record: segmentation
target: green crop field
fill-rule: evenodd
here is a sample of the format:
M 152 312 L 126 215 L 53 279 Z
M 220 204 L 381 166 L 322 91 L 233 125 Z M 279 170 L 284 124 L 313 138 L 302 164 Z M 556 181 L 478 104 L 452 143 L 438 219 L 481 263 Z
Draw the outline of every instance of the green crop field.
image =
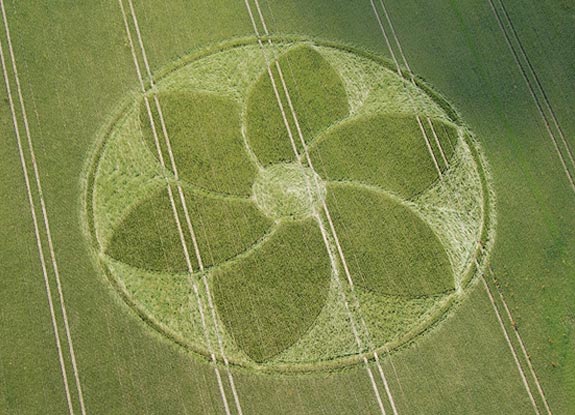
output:
M 103 414 L 344 415 L 455 414 L 554 415 L 575 413 L 575 117 L 575 48 L 572 40 L 575 6 L 567 0 L 515 1 L 315 0 L 236 0 L 193 1 L 109 0 L 69 2 L 0 0 L 0 63 L 2 68 L 0 208 L 0 414 Z

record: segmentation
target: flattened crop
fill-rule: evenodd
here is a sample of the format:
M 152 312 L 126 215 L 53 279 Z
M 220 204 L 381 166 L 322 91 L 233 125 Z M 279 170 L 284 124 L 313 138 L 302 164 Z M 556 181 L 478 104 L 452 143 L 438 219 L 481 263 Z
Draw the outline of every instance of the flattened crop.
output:
M 276 370 L 330 366 L 357 362 L 375 349 L 395 347 L 413 339 L 447 312 L 473 279 L 468 271 L 481 253 L 475 249 L 490 221 L 485 212 L 485 182 L 479 154 L 469 133 L 444 108 L 445 103 L 388 69 L 387 63 L 359 52 L 308 42 L 280 42 L 263 47 L 272 59 L 270 72 L 255 41 L 186 59 L 157 80 L 155 89 L 129 102 L 102 138 L 102 147 L 94 162 L 88 204 L 92 233 L 104 269 L 127 301 L 151 326 L 188 348 L 209 357 L 218 341 L 225 345 L 226 358 L 235 365 Z M 353 320 L 365 322 L 354 335 Z M 292 106 L 300 123 L 297 127 L 291 116 Z M 284 91 L 282 79 L 290 93 L 291 101 Z

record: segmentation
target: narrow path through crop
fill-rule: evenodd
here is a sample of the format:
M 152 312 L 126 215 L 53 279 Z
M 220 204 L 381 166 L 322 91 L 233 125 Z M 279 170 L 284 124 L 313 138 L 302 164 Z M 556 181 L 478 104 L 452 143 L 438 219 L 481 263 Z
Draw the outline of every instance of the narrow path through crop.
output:
M 271 69 L 270 60 L 266 54 L 261 35 L 256 23 L 253 12 L 248 0 L 244 0 L 255 33 L 266 63 L 267 71 L 281 115 L 289 137 L 291 146 L 297 161 L 303 168 L 303 165 L 286 112 L 286 110 L 279 93 L 275 78 Z M 305 158 L 308 166 L 314 173 L 313 178 L 316 192 L 319 188 L 317 174 L 313 166 L 297 115 L 291 99 L 279 60 L 276 59 L 274 64 L 278 74 L 282 90 L 287 101 L 288 107 L 304 152 Z M 344 269 L 355 308 L 360 312 L 359 303 L 355 295 L 353 281 L 326 202 L 322 199 L 321 206 L 329 225 L 331 236 Z M 360 354 L 364 348 L 357 329 L 357 324 L 350 309 L 344 290 L 340 288 L 340 295 L 343 300 L 350 321 L 353 334 Z M 387 379 L 376 354 L 374 354 L 376 365 L 394 415 L 398 413 Z M 381 412 L 386 414 L 378 387 L 366 357 L 362 357 Z M 319 212 L 318 211 L 316 217 L 333 266 L 336 266 L 331 244 Z M 273 43 L 259 4 L 259 0 L 253 0 L 268 44 L 273 50 Z M 368 333 L 366 324 L 360 315 L 360 320 L 363 330 Z M 341 287 L 338 276 L 336 275 L 337 285 Z M 306 177 L 309 192 L 310 182 Z
M 440 178 L 443 176 L 438 162 L 431 145 L 430 140 L 422 122 L 421 117 L 417 112 L 414 100 L 409 90 L 405 90 L 408 96 L 412 105 L 418 125 L 423 137 L 428 151 Z M 377 20 L 381 32 L 384 38 L 385 42 L 394 62 L 398 74 L 401 78 L 405 78 L 402 70 L 392 46 L 390 40 L 376 6 L 374 0 L 370 0 L 371 5 Z M 417 88 L 418 87 L 413 73 L 405 56 L 404 52 L 389 15 L 382 0 L 379 1 L 384 12 L 385 17 L 388 24 L 405 66 L 408 72 L 410 82 Z M 443 157 L 445 158 L 444 152 L 439 141 L 437 141 L 437 144 Z M 427 115 L 427 123 L 432 124 L 431 120 Z M 446 166 L 448 165 L 446 159 Z
M 226 415 L 232 415 L 217 362 L 217 359 L 213 350 L 205 316 L 204 305 L 199 293 L 198 287 L 193 277 L 194 272 L 186 240 L 171 186 L 166 176 L 166 185 L 170 203 L 188 271 L 188 282 L 192 289 L 198 306 L 202 328 L 210 358 L 213 365 L 219 390 Z M 132 35 L 129 27 L 127 15 L 122 0 L 118 0 L 131 52 L 146 110 L 153 136 L 155 146 L 160 164 L 164 170 L 167 168 L 160 144 L 157 130 L 151 110 L 149 99 L 146 95 L 146 90 Z M 134 26 L 135 27 L 142 56 L 153 89 L 155 87 L 145 52 L 137 19 L 132 1 L 128 0 Z M 157 96 L 153 90 L 153 97 L 156 108 L 161 116 L 162 131 L 167 144 L 169 144 L 169 138 L 167 134 L 163 116 Z M 177 183 L 179 198 L 185 202 L 181 186 Z M 226 359 L 225 363 L 229 375 L 229 379 L 233 379 Z M 236 399 L 238 414 L 242 414 L 238 401 Z M 170 162 L 173 162 L 173 155 L 169 146 L 170 153 Z M 190 224 L 186 208 L 186 221 Z M 174 174 L 177 174 L 177 169 L 174 169 Z M 234 397 L 238 396 L 234 391 Z M 175 168 L 175 162 L 172 167 Z
M 54 275 L 69 354 L 81 411 L 82 415 L 86 415 L 83 393 L 69 324 L 61 280 L 56 258 L 52 236 L 37 163 L 32 140 L 15 57 L 12 44 L 9 27 L 3 0 L 0 0 L 0 6 L 12 68 L 27 141 L 29 156 L 31 161 L 37 195 L 40 203 L 42 217 L 52 268 Z M 0 43 L 0 56 L 13 124 L 17 140 L 21 166 L 23 170 L 29 205 L 33 221 L 35 236 L 42 269 L 51 318 L 67 400 L 68 408 L 70 415 L 74 412 L 63 354 L 49 279 L 37 215 L 35 209 L 28 169 L 26 164 L 20 130 L 18 124 L 16 110 L 10 85 L 4 53 Z
M 521 376 L 522 380 L 535 411 L 539 414 L 539 410 L 535 402 L 529 385 L 526 379 L 524 370 L 520 363 L 513 345 L 510 340 L 492 296 L 482 273 L 480 277 L 485 285 L 489 297 L 496 315 L 508 344 Z M 389 14 L 384 4 L 384 0 L 380 0 L 381 5 L 396 42 L 404 63 L 410 76 L 413 83 L 414 79 L 413 73 L 408 63 L 397 35 L 392 24 Z M 527 354 L 526 350 L 523 351 L 535 382 L 547 409 L 549 414 L 551 413 L 539 382 Z M 381 29 L 386 39 L 386 43 L 397 66 L 397 60 L 392 49 L 384 28 L 382 24 L 373 0 L 370 0 Z M 515 331 L 522 349 L 524 349 L 524 344 L 517 331 Z M 508 310 L 503 294 L 499 291 L 500 296 L 506 309 Z M 560 152 L 558 153 L 561 158 L 568 177 L 571 178 L 563 160 Z M 436 136 L 431 120 L 427 119 L 432 129 L 432 133 Z M 513 324 L 512 316 L 508 312 L 509 321 Z M 493 11 L 496 13 L 492 0 L 488 0 L 492 5 Z M 537 101 L 536 95 L 531 90 L 533 98 Z M 546 121 L 548 131 L 552 134 L 549 127 L 549 123 Z M 504 28 L 498 17 L 502 31 L 504 31 Z M 509 47 L 514 51 L 509 40 L 508 41 Z M 440 145 L 440 149 L 444 158 L 443 150 Z M 519 66 L 519 61 L 516 56 L 516 61 Z M 480 270 L 479 265 L 476 259 L 476 264 Z M 529 81 L 525 78 L 528 84 L 531 88 Z M 481 247 L 482 252 L 485 253 L 482 245 Z M 543 111 L 539 111 L 543 117 Z M 556 144 L 554 137 L 552 137 L 555 144 Z
M 210 290 L 196 236 L 191 221 L 189 212 L 180 181 L 177 167 L 173 153 L 170 139 L 168 133 L 160 102 L 155 91 L 155 82 L 149 64 L 140 31 L 140 28 L 134 8 L 132 0 L 128 0 L 130 9 L 133 19 L 134 26 L 136 30 L 138 41 L 148 77 L 151 83 L 154 101 L 160 120 L 162 132 L 164 136 L 166 147 L 169 155 L 170 163 L 174 176 L 180 200 L 183 210 L 189 234 L 191 238 L 202 279 L 208 302 L 208 307 L 210 311 L 213 322 L 220 353 L 223 359 L 238 414 L 243 415 L 242 409 L 232 373 L 229 367 L 229 362 L 225 353 L 222 336 L 217 317 L 212 294 Z
M 513 44 L 512 40 L 498 11 L 493 0 L 488 0 L 492 11 L 503 34 L 507 45 L 510 50 L 515 61 L 528 88 L 530 94 L 535 104 L 544 124 L 546 130 L 551 140 L 572 189 L 575 195 L 575 180 L 568 166 L 570 161 L 571 168 L 575 170 L 575 162 L 570 148 L 564 136 L 556 117 L 539 80 L 512 25 L 510 18 L 505 9 L 503 14 L 506 16 L 522 52 L 527 63 L 528 69 L 525 69 L 521 62 L 520 56 Z M 559 141 L 552 129 L 552 126 L 545 112 L 544 106 L 539 99 L 535 90 L 534 84 L 537 84 L 540 88 L 544 97 L 544 101 L 552 115 L 552 119 L 559 131 L 559 135 L 568 155 L 569 160 L 566 160 L 560 149 Z M 528 70 L 531 70 L 536 82 L 534 82 L 530 79 Z M 501 5 L 504 9 L 504 3 L 500 2 Z
M 534 398 L 529 385 L 526 377 L 525 372 L 519 360 L 516 352 L 511 341 L 508 333 L 494 299 L 491 290 L 488 285 L 483 275 L 482 274 L 481 280 L 488 296 L 490 302 L 508 346 L 518 370 L 523 384 L 527 392 L 532 406 L 536 414 L 540 415 L 540 412 Z M 479 265 L 477 261 L 476 262 L 477 267 L 479 270 Z
M 512 327 L 520 347 L 525 360 L 526 361 L 530 372 L 537 389 L 543 402 L 548 415 L 553 415 L 543 389 L 537 376 L 531 361 L 531 359 L 524 342 L 519 332 L 517 325 L 508 305 L 498 284 L 495 277 L 495 274 L 490 264 L 488 268 L 497 291 L 504 308 L 509 321 Z
M 504 15 L 508 23 L 514 37 L 527 64 L 529 71 L 532 75 L 543 97 L 545 104 L 549 111 L 556 129 L 557 129 L 563 144 L 570 160 L 572 166 L 575 168 L 575 158 L 569 142 L 567 141 L 554 110 L 537 73 L 529 58 L 521 40 L 516 30 L 511 18 L 503 1 L 504 0 L 499 0 Z

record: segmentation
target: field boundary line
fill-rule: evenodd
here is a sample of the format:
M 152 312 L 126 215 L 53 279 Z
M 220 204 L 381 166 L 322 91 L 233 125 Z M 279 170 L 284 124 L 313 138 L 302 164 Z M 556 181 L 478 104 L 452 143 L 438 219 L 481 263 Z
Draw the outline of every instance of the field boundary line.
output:
M 187 205 L 179 179 L 178 171 L 161 106 L 160 102 L 155 91 L 155 82 L 150 68 L 139 25 L 136 13 L 133 6 L 133 0 L 128 0 L 141 51 L 147 74 L 151 83 L 155 105 L 158 112 L 161 126 L 172 169 L 175 175 L 176 183 L 186 222 L 191 239 L 201 275 L 208 302 L 208 307 L 210 311 L 218 344 L 219 350 L 223 360 L 231 390 L 234 398 L 234 402 L 239 415 L 243 415 L 242 409 L 235 383 L 224 348 L 223 341 L 213 300 L 205 272 L 202 258 L 194 229 L 191 220 Z
M 193 290 L 198 306 L 202 326 L 210 359 L 213 365 L 220 394 L 226 415 L 231 415 L 229 405 L 215 355 L 212 348 L 208 332 L 204 311 L 204 307 L 200 297 L 197 285 L 191 276 L 193 269 L 186 241 L 169 180 L 165 176 L 168 194 L 171 207 L 187 267 L 189 275 L 188 282 Z M 142 93 L 150 126 L 153 134 L 154 142 L 160 163 L 163 169 L 166 170 L 166 166 L 159 140 L 149 101 L 146 95 L 146 90 L 136 52 L 131 32 L 129 27 L 127 15 L 122 0 L 118 0 L 122 15 L 124 26 L 130 47 L 131 53 L 138 78 L 139 85 Z
M 566 162 L 558 144 L 557 139 L 551 128 L 551 126 L 535 92 L 531 81 L 522 65 L 517 53 L 506 30 L 500 15 L 498 13 L 493 0 L 488 0 L 492 11 L 496 18 L 498 25 L 504 36 L 507 45 L 511 52 L 515 62 L 518 67 L 527 86 L 531 96 L 534 101 L 540 115 L 544 123 L 547 132 L 559 157 L 561 164 L 569 182 L 575 195 L 575 180 L 572 174 L 568 168 Z
M 259 43 L 265 58 L 268 71 L 276 99 L 289 136 L 292 148 L 296 157 L 296 161 L 303 167 L 299 152 L 295 143 L 291 129 L 286 117 L 284 106 L 279 95 L 269 61 L 263 47 L 260 34 L 254 19 L 248 0 L 244 0 L 255 32 Z M 294 123 L 304 151 L 309 168 L 314 172 L 316 172 L 311 161 L 299 122 L 283 74 L 280 63 L 276 59 L 275 64 L 292 117 Z M 323 210 L 330 225 L 330 230 L 343 266 L 350 288 L 350 293 L 355 300 L 354 305 L 360 311 L 359 304 L 353 290 L 354 285 L 334 227 L 326 203 L 322 200 L 321 202 Z M 397 415 L 397 409 L 386 378 L 382 369 L 379 361 L 376 356 L 375 362 L 378 367 L 378 372 L 384 384 L 386 393 L 394 414 Z M 267 37 L 268 44 L 273 48 L 273 44 L 269 36 L 269 32 L 259 4 L 259 0 L 254 0 L 264 32 Z M 379 403 L 381 402 L 379 392 L 366 357 L 363 358 L 373 388 Z M 318 222 L 325 241 L 328 241 L 325 233 L 325 229 L 321 218 L 318 213 Z M 352 330 L 357 343 L 361 350 L 361 342 L 356 334 L 358 330 Z M 342 289 L 339 295 L 343 295 L 346 310 L 350 310 L 345 297 L 345 293 Z M 360 315 L 360 321 L 364 330 L 368 333 L 367 327 Z M 319 188 L 317 173 L 314 176 L 315 187 Z M 350 322 L 354 328 L 353 318 L 350 311 Z M 380 410 L 385 413 L 384 407 L 380 403 Z M 328 243 L 326 246 L 330 253 L 331 247 Z M 309 188 L 309 179 L 306 180 Z
M 0 4 L 8 48 L 22 116 L 36 186 L 47 240 L 51 263 L 54 274 L 58 296 L 68 347 L 81 413 L 86 415 L 86 411 L 83 394 L 67 313 L 59 269 L 57 263 L 46 206 L 32 140 L 16 62 L 11 39 L 8 21 L 3 0 L 0 0 Z M 26 179 L 26 185 L 29 196 L 30 207 L 33 214 L 33 219 L 38 246 L 42 258 L 41 260 L 51 308 L 53 307 L 51 293 L 49 287 L 45 259 L 43 252 L 31 190 L 28 173 L 25 162 L 19 128 L 17 123 L 13 97 L 9 85 L 9 81 L 5 65 L 5 58 L 2 52 L 2 64 L 8 93 L 15 131 L 17 131 L 19 152 L 21 152 L 21 161 Z M 66 380 L 66 394 L 70 394 L 67 382 L 67 375 Z M 62 353 L 59 345 L 59 353 Z M 69 405 L 71 410 L 71 399 Z M 53 328 L 57 331 L 57 326 Z M 65 372 L 64 364 L 62 368 Z M 72 398 L 67 396 L 68 400 Z

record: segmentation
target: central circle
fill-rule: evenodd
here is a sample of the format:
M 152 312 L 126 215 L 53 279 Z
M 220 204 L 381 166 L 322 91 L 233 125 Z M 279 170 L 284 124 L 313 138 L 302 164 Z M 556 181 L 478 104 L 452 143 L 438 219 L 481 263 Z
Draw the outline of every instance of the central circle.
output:
M 289 164 L 276 164 L 264 169 L 260 170 L 252 188 L 253 197 L 258 207 L 268 216 L 274 219 L 288 218 L 293 219 L 300 219 L 312 216 L 321 202 L 325 199 L 326 190 L 325 183 L 315 172 L 308 168 L 294 163 Z

